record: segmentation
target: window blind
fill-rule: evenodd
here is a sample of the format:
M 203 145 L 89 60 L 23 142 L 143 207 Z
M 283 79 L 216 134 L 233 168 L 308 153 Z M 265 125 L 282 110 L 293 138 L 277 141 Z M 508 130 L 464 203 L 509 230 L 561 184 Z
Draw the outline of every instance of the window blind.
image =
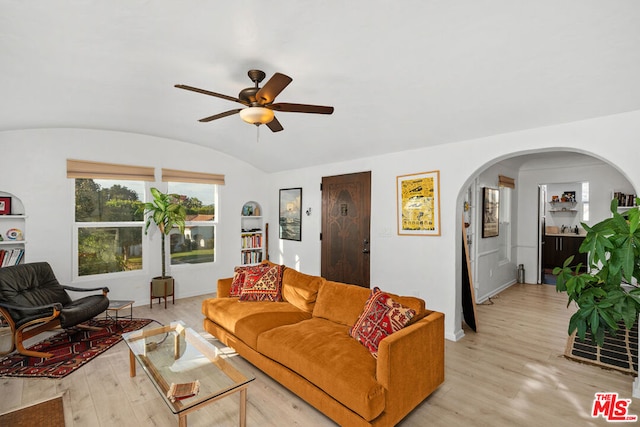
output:
M 499 175 L 499 186 L 508 188 L 515 189 L 515 180 L 512 178 L 501 175 Z
M 195 183 L 210 184 L 225 185 L 225 176 L 221 174 L 215 174 L 169 169 L 162 168 L 162 182 L 180 182 Z
M 148 181 L 155 181 L 154 167 L 126 165 L 67 159 L 67 178 L 81 178 L 135 180 Z

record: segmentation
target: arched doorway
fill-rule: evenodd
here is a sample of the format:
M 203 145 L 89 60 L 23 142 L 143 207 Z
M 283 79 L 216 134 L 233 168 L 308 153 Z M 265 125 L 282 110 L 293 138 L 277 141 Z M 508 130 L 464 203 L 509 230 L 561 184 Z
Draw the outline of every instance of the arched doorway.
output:
M 516 282 L 516 266 L 522 263 L 526 271 L 526 283 L 539 284 L 538 273 L 540 266 L 539 247 L 544 231 L 539 228 L 538 193 L 538 184 L 551 183 L 590 182 L 590 215 L 587 224 L 593 224 L 608 216 L 611 199 L 614 191 L 635 192 L 627 176 L 616 166 L 589 153 L 559 149 L 540 152 L 525 152 L 515 153 L 490 161 L 470 175 L 459 192 L 456 211 L 459 219 L 465 214 L 471 232 L 470 243 L 471 270 L 476 302 L 483 302 L 512 285 Z M 481 233 L 482 221 L 481 217 L 482 189 L 486 187 L 497 188 L 500 174 L 514 177 L 516 181 L 515 189 L 512 195 L 509 243 L 509 248 L 499 248 L 497 237 L 483 238 Z M 462 269 L 460 265 L 456 274 L 457 283 L 456 300 L 457 307 L 462 307 Z M 458 259 L 462 259 L 462 221 L 458 221 L 456 248 Z M 482 319 L 477 319 L 478 329 L 482 329 Z M 470 211 L 465 212 L 465 202 L 470 206 Z M 507 253 L 508 257 L 500 259 L 499 255 Z

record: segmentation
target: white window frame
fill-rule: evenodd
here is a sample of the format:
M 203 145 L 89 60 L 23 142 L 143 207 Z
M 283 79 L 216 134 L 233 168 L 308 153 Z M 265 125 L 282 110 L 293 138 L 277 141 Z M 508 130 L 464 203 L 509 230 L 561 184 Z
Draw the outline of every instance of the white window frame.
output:
M 77 222 L 75 216 L 75 191 L 76 179 L 70 179 L 71 184 L 72 204 L 74 207 L 73 219 L 72 244 L 72 282 L 96 281 L 96 278 L 102 279 L 130 277 L 148 275 L 145 260 L 145 254 L 149 254 L 149 239 L 145 238 L 144 229 L 145 221 L 115 222 Z M 87 275 L 83 276 L 79 275 L 79 248 L 78 241 L 80 228 L 115 228 L 122 227 L 140 228 L 142 233 L 142 268 L 138 270 L 125 271 Z M 149 188 L 149 185 L 145 181 L 144 186 L 143 203 L 145 203 Z M 124 179 L 112 179 L 115 181 L 127 181 Z
M 512 244 L 512 224 L 511 220 L 512 198 L 513 194 L 511 188 L 500 186 L 499 189 L 500 193 L 499 218 L 499 233 L 498 237 L 499 241 L 499 265 L 503 265 L 511 262 Z
M 173 264 L 171 257 L 171 247 L 166 251 L 168 259 L 165 260 L 168 266 L 173 269 L 174 268 L 180 269 L 189 268 L 200 265 L 204 266 L 216 263 L 217 255 L 217 232 L 218 224 L 219 202 L 219 184 L 209 183 L 187 182 L 185 179 L 180 181 L 166 181 L 165 183 L 167 187 L 167 192 L 173 192 L 170 188 L 171 184 L 201 184 L 212 185 L 214 193 L 213 197 L 214 209 L 214 219 L 211 221 L 185 221 L 185 228 L 192 226 L 209 226 L 213 227 L 213 237 L 214 241 L 213 256 L 213 260 L 199 263 L 193 263 Z M 168 236 L 169 244 L 170 247 L 170 236 Z

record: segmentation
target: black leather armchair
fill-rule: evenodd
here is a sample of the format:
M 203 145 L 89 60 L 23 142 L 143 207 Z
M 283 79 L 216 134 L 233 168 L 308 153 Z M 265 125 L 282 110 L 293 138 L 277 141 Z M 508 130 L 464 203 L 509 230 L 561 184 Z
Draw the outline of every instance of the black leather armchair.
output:
M 24 355 L 47 358 L 53 354 L 26 350 L 22 342 L 47 330 L 58 328 L 68 329 L 88 320 L 105 311 L 110 303 L 106 295 L 109 291 L 108 287 L 92 288 L 78 288 L 61 285 L 56 278 L 50 265 L 45 262 L 38 262 L 0 268 L 0 313 L 12 331 L 12 341 L 10 350 L 2 352 L 0 354 L 6 354 L 15 350 Z M 103 291 L 98 295 L 92 295 L 72 301 L 66 290 L 79 292 L 92 291 Z

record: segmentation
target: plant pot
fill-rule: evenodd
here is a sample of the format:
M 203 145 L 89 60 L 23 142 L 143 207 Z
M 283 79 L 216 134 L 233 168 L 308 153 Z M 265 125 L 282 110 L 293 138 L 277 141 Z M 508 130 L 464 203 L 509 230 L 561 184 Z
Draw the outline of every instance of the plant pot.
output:
M 170 296 L 172 297 L 172 304 L 175 304 L 175 298 L 174 294 L 175 288 L 175 282 L 173 277 L 169 276 L 163 277 L 160 276 L 152 278 L 150 285 L 150 308 L 152 308 L 153 300 L 154 298 L 158 298 L 160 304 L 160 299 L 164 297 L 165 306 L 165 310 L 167 306 L 167 297 Z

